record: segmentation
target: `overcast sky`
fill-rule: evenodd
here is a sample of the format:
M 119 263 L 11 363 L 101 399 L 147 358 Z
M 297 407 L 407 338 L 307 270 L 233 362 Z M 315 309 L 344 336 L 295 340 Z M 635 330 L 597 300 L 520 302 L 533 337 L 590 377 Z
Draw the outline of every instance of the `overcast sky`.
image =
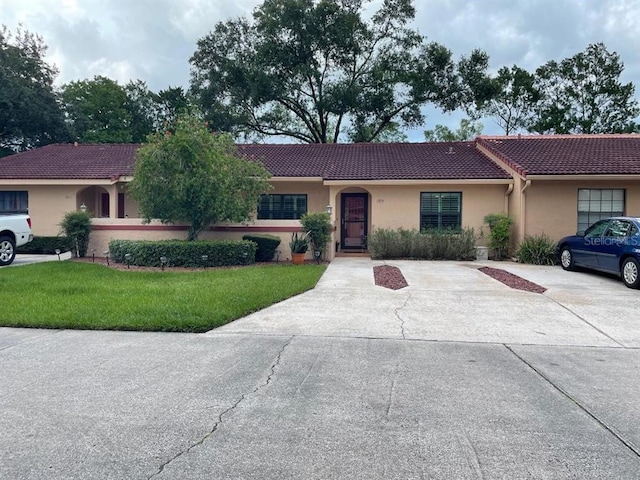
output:
M 249 15 L 263 0 L 0 0 L 0 22 L 14 31 L 20 22 L 29 31 L 40 34 L 49 47 L 48 60 L 59 68 L 58 84 L 104 75 L 125 84 L 131 79 L 145 80 L 150 89 L 157 92 L 170 86 L 189 87 L 189 59 L 195 49 L 197 39 L 207 34 L 217 22 L 240 16 Z M 470 53 L 473 48 L 481 48 L 489 54 L 492 70 L 515 64 L 531 71 L 551 59 L 561 60 L 583 50 L 591 43 L 604 42 L 608 49 L 619 53 L 626 67 L 623 80 L 633 82 L 640 90 L 640 0 L 415 0 L 417 13 L 414 27 L 429 39 L 444 44 L 457 56 Z M 455 127 L 462 114 L 444 115 L 429 108 L 426 126 L 409 134 L 411 141 L 422 141 L 422 130 L 441 123 Z M 492 134 L 502 133 L 490 119 L 484 119 L 485 133 Z M 367 8 L 374 9 L 382 0 L 375 0 Z

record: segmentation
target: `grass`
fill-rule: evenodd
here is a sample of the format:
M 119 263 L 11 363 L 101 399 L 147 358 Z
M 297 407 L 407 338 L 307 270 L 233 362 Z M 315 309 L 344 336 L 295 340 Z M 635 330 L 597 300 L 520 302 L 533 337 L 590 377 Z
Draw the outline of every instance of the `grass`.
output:
M 284 265 L 260 266 L 190 272 L 134 272 L 114 270 L 101 265 L 75 262 L 50 262 L 0 269 L 0 289 L 1 295 L 0 326 L 47 328 L 154 331 L 191 332 L 203 332 L 222 325 L 314 287 L 325 269 L 325 265 Z

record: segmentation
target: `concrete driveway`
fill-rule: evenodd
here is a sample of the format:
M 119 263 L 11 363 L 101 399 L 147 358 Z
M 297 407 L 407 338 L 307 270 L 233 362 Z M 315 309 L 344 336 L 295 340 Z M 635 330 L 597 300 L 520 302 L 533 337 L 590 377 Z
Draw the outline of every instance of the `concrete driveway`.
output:
M 492 263 L 548 288 L 544 295 L 514 291 L 476 270 L 479 264 L 451 262 L 387 262 L 400 268 L 409 282 L 408 288 L 393 292 L 373 284 L 372 266 L 383 263 L 362 259 L 336 259 L 315 289 L 204 335 L 0 329 L 0 478 L 230 478 L 280 479 L 285 478 L 439 479 L 514 478 L 640 479 L 640 351 L 639 292 L 629 290 L 613 278 L 552 268 Z

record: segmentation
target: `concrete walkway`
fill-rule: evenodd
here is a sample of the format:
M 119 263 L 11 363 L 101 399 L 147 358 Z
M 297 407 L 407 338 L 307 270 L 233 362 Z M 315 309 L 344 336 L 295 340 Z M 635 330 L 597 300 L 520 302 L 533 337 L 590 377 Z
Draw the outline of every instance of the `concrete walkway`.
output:
M 0 328 L 0 478 L 191 479 L 504 479 L 602 479 L 636 479 L 640 470 L 640 417 L 638 413 L 640 358 L 637 314 L 639 293 L 627 289 L 616 279 L 552 268 L 493 263 L 550 289 L 543 295 L 514 291 L 477 271 L 479 264 L 451 262 L 387 262 L 400 268 L 411 286 L 395 292 L 373 285 L 372 266 L 382 263 L 361 259 L 338 259 L 332 263 L 316 289 L 203 335 L 120 332 L 53 331 Z

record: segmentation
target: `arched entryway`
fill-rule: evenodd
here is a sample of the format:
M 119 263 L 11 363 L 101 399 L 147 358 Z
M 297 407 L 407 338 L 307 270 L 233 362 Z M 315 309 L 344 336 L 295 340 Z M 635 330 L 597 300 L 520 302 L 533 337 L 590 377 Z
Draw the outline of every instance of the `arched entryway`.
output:
M 76 208 L 80 210 L 86 207 L 86 211 L 94 218 L 124 218 L 124 212 L 113 212 L 118 215 L 112 215 L 111 211 L 112 207 L 111 195 L 108 190 L 101 186 L 90 186 L 79 191 L 76 196 Z M 120 211 L 120 205 L 124 208 L 124 202 L 119 201 L 116 208 Z

